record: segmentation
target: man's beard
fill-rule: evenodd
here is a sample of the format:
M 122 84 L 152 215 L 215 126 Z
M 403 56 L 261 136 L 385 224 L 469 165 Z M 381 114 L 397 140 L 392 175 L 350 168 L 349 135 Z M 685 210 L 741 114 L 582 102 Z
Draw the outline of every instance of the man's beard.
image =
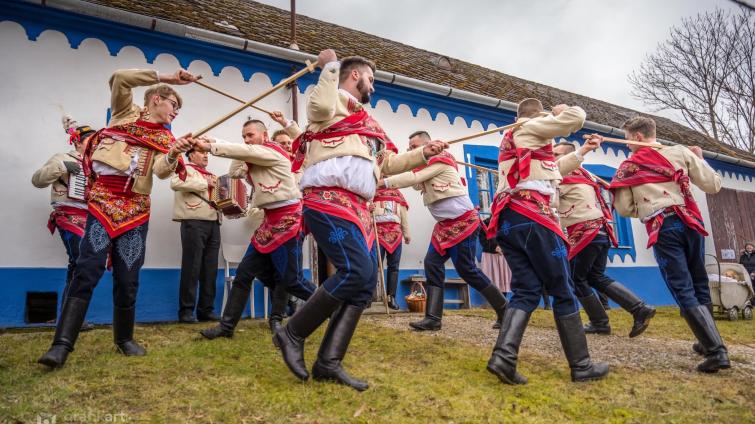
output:
M 370 102 L 370 93 L 365 87 L 364 81 L 360 79 L 358 82 L 356 87 L 361 96 L 361 98 L 359 99 L 361 103 L 366 104 Z

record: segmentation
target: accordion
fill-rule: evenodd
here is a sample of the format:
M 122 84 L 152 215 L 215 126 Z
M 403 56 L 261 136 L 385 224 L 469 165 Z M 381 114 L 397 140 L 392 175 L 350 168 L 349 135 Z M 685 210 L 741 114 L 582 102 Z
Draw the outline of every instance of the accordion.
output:
M 83 201 L 85 200 L 86 184 L 87 180 L 85 175 L 83 171 L 76 174 L 69 174 L 68 184 L 68 198 Z
M 229 174 L 218 176 L 215 186 L 210 195 L 210 200 L 214 206 L 226 216 L 231 217 L 239 217 L 245 215 L 249 206 L 247 188 L 242 179 L 233 179 Z

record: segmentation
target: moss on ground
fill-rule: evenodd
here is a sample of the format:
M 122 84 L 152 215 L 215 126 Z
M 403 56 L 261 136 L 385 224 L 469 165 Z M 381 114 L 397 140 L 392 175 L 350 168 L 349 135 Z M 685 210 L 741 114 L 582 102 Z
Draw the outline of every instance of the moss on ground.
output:
M 659 370 L 639 373 L 629 368 L 615 367 L 607 380 L 584 384 L 572 384 L 566 362 L 532 354 L 521 357 L 520 371 L 531 379 L 527 386 L 505 386 L 484 369 L 491 350 L 457 341 L 399 332 L 368 323 L 361 323 L 345 363 L 351 373 L 367 379 L 373 387 L 363 393 L 329 383 L 299 382 L 289 373 L 270 341 L 267 325 L 259 321 L 243 321 L 234 339 L 202 341 L 197 332 L 203 326 L 174 324 L 138 326 L 137 337 L 149 350 L 148 357 L 124 358 L 114 351 L 109 327 L 83 333 L 65 368 L 51 372 L 34 363 L 50 343 L 52 332 L 10 332 L 0 335 L 0 422 L 31 422 L 40 413 L 57 414 L 59 422 L 89 417 L 161 422 L 499 422 L 508 421 L 549 422 L 753 422 L 755 399 L 752 380 L 728 373 L 702 375 Z M 662 309 L 648 332 L 658 338 L 692 339 L 673 308 Z M 726 341 L 754 344 L 753 324 L 718 322 Z M 630 322 L 627 314 L 612 310 L 611 317 L 616 331 L 628 331 Z M 320 329 L 307 343 L 307 360 L 313 362 L 322 333 Z M 554 326 L 549 312 L 539 311 L 533 316 L 533 326 Z M 487 314 L 491 311 L 462 311 L 461 313 Z

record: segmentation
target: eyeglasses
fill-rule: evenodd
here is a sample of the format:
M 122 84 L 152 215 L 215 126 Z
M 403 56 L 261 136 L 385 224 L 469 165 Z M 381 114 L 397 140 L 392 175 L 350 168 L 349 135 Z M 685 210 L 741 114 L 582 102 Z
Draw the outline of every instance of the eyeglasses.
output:
M 180 108 L 179 104 L 175 101 L 165 96 L 161 95 L 159 95 L 162 99 L 167 101 L 170 102 L 174 111 L 177 112 L 181 109 Z

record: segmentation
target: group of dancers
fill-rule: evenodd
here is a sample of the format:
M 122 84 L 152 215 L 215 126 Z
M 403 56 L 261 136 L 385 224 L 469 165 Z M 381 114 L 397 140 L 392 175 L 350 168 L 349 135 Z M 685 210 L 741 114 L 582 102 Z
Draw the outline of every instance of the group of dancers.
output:
M 721 179 L 703 159 L 700 147 L 664 146 L 655 141 L 655 121 L 646 117 L 633 117 L 622 126 L 633 154 L 620 165 L 612 182 L 602 181 L 580 166 L 586 155 L 599 147 L 603 137 L 589 134 L 582 145 L 553 142 L 581 130 L 587 115 L 580 106 L 556 105 L 546 112 L 538 99 L 528 98 L 518 104 L 516 121 L 503 135 L 498 160 L 499 181 L 488 225 L 482 224 L 448 144 L 434 139 L 424 130 L 410 135 L 408 151 L 401 153 L 366 108 L 374 91 L 374 63 L 358 55 L 341 59 L 329 48 L 318 55 L 319 78 L 307 101 L 307 125 L 303 132 L 296 124 L 277 117 L 293 147 L 251 133 L 244 144 L 224 143 L 207 136 L 174 137 L 168 127 L 184 103 L 174 86 L 191 84 L 199 78 L 184 70 L 165 75 L 152 70 L 118 70 L 110 78 L 112 117 L 107 127 L 98 131 L 69 123 L 69 134 L 76 151 L 54 156 L 32 179 L 37 187 L 53 184 L 50 230 L 58 229 L 71 259 L 63 304 L 52 345 L 38 362 L 52 368 L 62 366 L 75 345 L 95 286 L 109 264 L 113 273 L 113 342 L 123 355 L 144 355 L 147 351 L 134 340 L 135 302 L 148 228 L 153 175 L 170 181 L 175 191 L 196 192 L 201 200 L 214 187 L 206 174 L 207 154 L 232 159 L 235 176 L 246 178 L 253 188 L 252 206 L 264 215 L 238 268 L 219 324 L 202 331 L 204 338 L 231 337 L 245 307 L 255 277 L 284 297 L 290 294 L 306 301 L 283 326 L 279 318 L 271 324 L 272 340 L 292 374 L 304 381 L 311 376 L 304 357 L 305 340 L 327 320 L 328 324 L 311 372 L 312 379 L 338 382 L 361 391 L 370 386 L 345 372 L 343 361 L 364 309 L 370 305 L 378 280 L 379 251 L 389 258 L 388 295 L 393 308 L 399 268 L 395 253 L 409 233 L 401 218 L 409 207 L 399 189 L 411 186 L 422 193 L 423 202 L 436 222 L 425 258 L 427 305 L 424 318 L 409 325 L 416 331 L 434 331 L 442 328 L 445 264 L 450 258 L 460 277 L 481 293 L 496 313 L 499 335 L 486 368 L 506 384 L 526 384 L 527 378 L 517 372 L 518 352 L 528 322 L 544 291 L 553 298 L 553 315 L 573 382 L 605 378 L 610 367 L 590 359 L 585 333 L 610 334 L 609 319 L 593 288 L 609 297 L 634 316 L 630 337 L 641 335 L 656 312 L 626 287 L 604 274 L 609 247 L 616 244 L 611 211 L 643 220 L 663 278 L 697 339 L 694 349 L 706 358 L 696 369 L 708 373 L 731 367 L 726 350 L 714 322 L 703 259 L 704 225 L 689 184 L 713 194 L 721 189 Z M 476 264 L 475 255 L 479 231 L 498 244 L 512 272 L 512 296 L 508 301 Z M 309 232 L 335 271 L 315 287 L 302 273 L 302 238 Z M 86 198 L 75 202 L 67 197 L 66 175 L 80 172 L 86 176 Z M 146 86 L 143 108 L 134 104 L 132 88 Z M 590 320 L 584 327 L 578 311 L 581 302 Z M 186 205 L 202 205 L 196 198 Z M 185 165 L 182 153 L 192 162 Z

